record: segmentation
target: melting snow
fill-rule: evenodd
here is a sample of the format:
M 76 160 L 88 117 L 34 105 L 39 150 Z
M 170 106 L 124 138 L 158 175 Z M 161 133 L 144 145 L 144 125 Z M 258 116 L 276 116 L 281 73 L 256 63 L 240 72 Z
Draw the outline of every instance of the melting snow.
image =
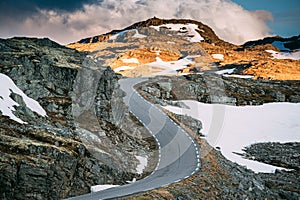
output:
M 252 75 L 244 75 L 230 74 L 225 74 L 222 76 L 229 77 L 233 77 L 238 78 L 249 79 L 255 77 Z
M 147 164 L 147 158 L 145 157 L 139 156 L 135 156 L 139 161 L 140 163 L 137 167 L 136 169 L 138 174 L 142 174 L 144 169 L 146 168 Z
M 139 62 L 137 58 L 131 58 L 127 59 L 123 59 L 121 60 L 125 63 L 137 63 L 138 65 Z
M 157 57 L 156 56 L 156 61 L 151 63 L 147 64 L 149 66 L 162 68 L 164 70 L 160 72 L 155 73 L 157 74 L 155 75 L 164 75 L 177 74 L 177 70 L 185 68 L 189 65 L 195 63 L 188 58 L 192 58 L 188 56 L 184 58 L 176 61 L 164 62 L 166 61 L 161 60 L 161 58 Z
M 214 54 L 212 55 L 214 59 L 224 60 L 222 59 L 224 59 L 224 55 L 222 54 Z
M 300 60 L 300 51 L 292 52 L 278 52 L 271 50 L 266 50 L 266 52 L 271 53 L 274 58 L 277 59 L 287 59 Z
M 134 30 L 136 31 L 135 35 L 132 36 L 135 38 L 141 38 L 139 39 L 143 38 L 147 37 L 147 36 L 139 33 L 138 30 Z
M 160 27 L 162 26 L 149 26 L 149 27 L 154 29 L 159 32 L 160 31 Z
M 118 72 L 126 70 L 131 70 L 135 68 L 136 67 L 128 66 L 123 66 L 119 67 L 113 70 L 116 72 Z
M 127 30 L 123 31 L 122 31 L 118 33 L 111 36 L 110 36 L 109 40 L 115 40 L 120 36 L 121 36 L 125 33 L 129 31 Z
M 248 106 L 240 107 L 224 105 L 210 104 L 206 104 L 194 101 L 183 101 L 190 109 L 181 108 L 170 106 L 166 106 L 165 108 L 177 114 L 186 114 L 203 122 L 203 128 L 202 132 L 207 136 L 206 138 L 210 145 L 214 147 L 220 147 L 223 155 L 228 159 L 241 165 L 244 165 L 256 172 L 273 172 L 277 169 L 283 169 L 270 165 L 245 159 L 240 156 L 233 153 L 234 152 L 240 153 L 243 148 L 252 144 L 260 142 L 300 142 L 300 104 L 286 103 L 271 103 L 260 106 Z
M 220 75 L 225 74 L 230 74 L 234 72 L 235 68 L 231 69 L 227 69 L 216 71 L 215 73 Z
M 115 187 L 120 186 L 118 185 L 94 185 L 96 186 L 91 186 L 91 191 L 92 193 L 104 190 Z
M 160 31 L 160 27 L 166 27 L 172 31 L 177 31 L 180 33 L 178 33 L 179 35 L 188 36 L 189 41 L 192 42 L 200 42 L 204 40 L 204 38 L 195 30 L 199 30 L 197 25 L 195 24 L 163 24 L 165 25 L 155 26 L 150 26 L 150 27 L 155 29 L 158 31 Z
M 10 98 L 10 94 L 13 92 L 21 96 L 26 106 L 33 111 L 42 116 L 46 116 L 46 112 L 45 111 L 40 105 L 38 102 L 30 98 L 19 89 L 9 77 L 1 73 L 0 74 L 0 111 L 1 111 L 3 115 L 7 116 L 11 119 L 20 123 L 26 123 L 14 115 L 13 112 L 15 110 L 13 106 L 19 106 L 19 104 L 12 99 Z

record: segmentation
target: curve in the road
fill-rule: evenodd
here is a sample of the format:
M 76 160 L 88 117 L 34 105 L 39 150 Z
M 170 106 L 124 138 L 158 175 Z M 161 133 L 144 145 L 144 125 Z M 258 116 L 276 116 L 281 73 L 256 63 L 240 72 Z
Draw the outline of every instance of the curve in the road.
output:
M 155 170 L 150 175 L 145 178 L 127 185 L 124 185 L 97 192 L 70 198 L 68 199 L 77 200 L 89 200 L 110 199 L 129 195 L 154 189 L 166 185 L 180 181 L 187 178 L 200 170 L 200 152 L 198 143 L 186 132 L 172 120 L 162 111 L 154 105 L 147 101 L 139 94 L 134 90 L 133 86 L 145 80 L 144 78 L 137 78 L 135 79 L 123 79 L 119 81 L 122 90 L 126 92 L 124 102 L 128 105 L 130 112 L 134 114 L 137 118 L 148 130 L 153 136 L 157 142 L 159 149 L 159 156 L 158 163 Z

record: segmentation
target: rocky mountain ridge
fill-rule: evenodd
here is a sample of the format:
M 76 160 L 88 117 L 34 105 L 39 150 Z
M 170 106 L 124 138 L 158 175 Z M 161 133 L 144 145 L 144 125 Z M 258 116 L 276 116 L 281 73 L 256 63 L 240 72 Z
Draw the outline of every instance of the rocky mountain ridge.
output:
M 66 46 L 82 51 L 90 52 L 91 57 L 97 59 L 106 66 L 109 66 L 117 72 L 129 77 L 136 76 L 154 76 L 160 73 L 163 68 L 173 68 L 167 63 L 156 62 L 157 52 L 160 52 L 159 58 L 163 61 L 176 64 L 172 66 L 179 72 L 188 73 L 196 73 L 215 70 L 230 69 L 235 69 L 231 74 L 240 75 L 250 75 L 257 79 L 288 80 L 300 80 L 299 67 L 299 36 L 289 38 L 271 37 L 261 40 L 248 42 L 243 45 L 233 45 L 218 38 L 211 28 L 199 22 L 193 20 L 175 19 L 168 20 L 156 18 L 152 18 L 145 21 L 139 22 L 121 30 L 116 30 L 109 33 L 84 39 L 78 42 Z M 178 63 L 190 62 L 182 66 L 178 66 Z M 195 28 L 189 27 L 189 25 L 195 25 Z M 101 61 L 104 56 L 106 61 Z M 194 41 L 196 36 L 200 38 Z M 138 59 L 134 61 L 129 59 Z
M 127 111 L 126 107 L 122 102 L 123 93 L 118 87 L 118 76 L 109 68 L 100 66 L 92 60 L 86 57 L 86 53 L 80 53 L 75 50 L 66 48 L 48 39 L 14 38 L 0 41 L 0 72 L 10 77 L 14 82 L 26 95 L 35 100 L 45 109 L 47 116 L 43 117 L 34 114 L 25 105 L 22 98 L 11 94 L 10 98 L 18 103 L 13 113 L 28 124 L 21 124 L 16 122 L 4 115 L 0 114 L 0 156 L 0 181 L 1 185 L 0 194 L 1 199 L 60 199 L 89 192 L 91 186 L 101 184 L 125 184 L 135 178 L 140 178 L 152 170 L 150 165 L 143 175 L 137 174 L 136 168 L 139 163 L 136 156 L 147 156 L 149 160 L 153 159 L 153 165 L 155 165 L 155 158 L 156 144 L 145 128 L 139 124 L 135 118 Z M 83 92 L 91 88 L 84 88 L 93 85 L 95 90 L 94 96 L 90 96 Z M 117 108 L 112 104 L 118 104 Z
M 300 35 L 296 36 L 295 36 L 288 38 L 283 38 L 279 36 L 269 37 L 264 38 L 259 40 L 253 41 L 249 41 L 244 44 L 243 43 L 243 47 L 249 47 L 253 46 L 270 44 L 274 44 L 274 42 L 281 42 L 283 47 L 286 48 L 286 51 L 291 51 L 295 50 L 300 49 Z
M 153 26 L 159 26 L 167 24 L 194 24 L 198 26 L 199 30 L 199 31 L 204 39 L 204 42 L 217 45 L 219 46 L 230 45 L 229 43 L 219 39 L 212 29 L 208 26 L 198 21 L 189 19 L 160 19 L 155 17 L 144 21 L 138 22 L 130 26 L 120 30 L 114 30 L 108 33 L 102 35 L 86 38 L 79 41 L 76 43 L 84 44 L 102 42 L 109 39 L 110 36 L 129 30 L 137 29 L 146 28 Z M 76 44 L 74 43 L 73 43 L 69 45 Z

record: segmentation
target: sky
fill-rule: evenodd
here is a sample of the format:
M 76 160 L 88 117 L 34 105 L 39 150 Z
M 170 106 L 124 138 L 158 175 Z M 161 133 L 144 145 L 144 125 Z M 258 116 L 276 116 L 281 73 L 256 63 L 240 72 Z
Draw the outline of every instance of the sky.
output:
M 285 37 L 289 37 L 294 36 L 300 34 L 300 1 L 298 0 L 241 0 L 231 0 L 240 5 L 244 8 L 248 10 L 265 10 L 271 12 L 274 20 L 267 23 L 271 30 L 271 33 Z
M 267 36 L 276 35 L 287 37 L 299 34 L 300 9 L 299 0 L 213 0 L 100 0 L 0 0 L 0 38 L 7 38 L 15 36 L 40 37 L 47 37 L 61 44 L 67 44 L 84 38 L 101 34 L 108 32 L 114 29 L 122 29 L 136 22 L 150 18 L 155 16 L 161 18 L 187 18 L 197 20 L 210 26 L 221 39 L 237 44 L 241 44 L 247 41 L 252 40 L 259 39 Z

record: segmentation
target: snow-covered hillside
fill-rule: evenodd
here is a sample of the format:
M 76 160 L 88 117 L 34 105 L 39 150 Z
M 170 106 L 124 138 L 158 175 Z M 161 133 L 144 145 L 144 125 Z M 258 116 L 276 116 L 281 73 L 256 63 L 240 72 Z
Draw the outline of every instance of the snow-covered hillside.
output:
M 203 133 L 212 147 L 220 147 L 222 154 L 228 159 L 246 166 L 256 172 L 272 172 L 279 167 L 273 166 L 254 161 L 244 159 L 233 152 L 240 153 L 244 147 L 260 142 L 291 142 L 300 141 L 300 104 L 286 103 L 272 103 L 259 106 L 248 106 L 240 107 L 224 105 L 206 104 L 195 101 L 183 101 L 190 109 L 181 108 L 170 106 L 164 107 L 167 109 L 178 114 L 186 114 L 203 122 Z
M 15 106 L 19 106 L 20 105 L 16 102 L 10 97 L 11 93 L 15 93 L 21 96 L 26 106 L 33 111 L 42 116 L 46 116 L 46 112 L 45 111 L 38 102 L 30 98 L 19 89 L 10 78 L 4 74 L 0 73 L 0 110 L 2 114 L 2 115 L 7 116 L 11 119 L 17 122 L 25 124 L 23 123 L 27 123 L 25 122 L 16 116 L 15 116 L 13 112 L 15 111 Z

